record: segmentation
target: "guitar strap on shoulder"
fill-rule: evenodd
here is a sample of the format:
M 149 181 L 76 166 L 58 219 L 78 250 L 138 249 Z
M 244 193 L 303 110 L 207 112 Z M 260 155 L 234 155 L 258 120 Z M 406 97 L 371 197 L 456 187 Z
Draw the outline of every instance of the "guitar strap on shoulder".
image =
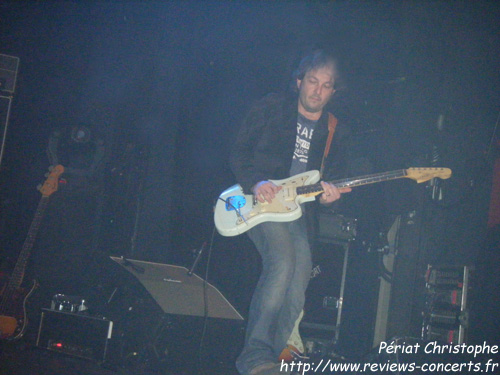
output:
M 325 160 L 329 153 L 331 144 L 335 130 L 336 127 L 338 122 L 337 118 L 331 113 L 328 113 L 328 126 L 329 132 L 326 143 L 322 160 L 320 171 L 320 175 L 323 176 L 323 173 Z

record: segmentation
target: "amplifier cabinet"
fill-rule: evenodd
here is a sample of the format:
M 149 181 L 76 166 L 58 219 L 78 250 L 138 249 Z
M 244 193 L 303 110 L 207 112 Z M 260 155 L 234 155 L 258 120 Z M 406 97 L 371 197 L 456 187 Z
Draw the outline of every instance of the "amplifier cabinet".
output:
M 49 309 L 42 309 L 40 324 L 36 344 L 39 347 L 53 351 L 58 352 L 99 362 L 104 362 L 107 358 L 108 347 L 112 336 L 113 326 L 113 322 L 106 319 L 79 314 L 57 311 Z
M 337 214 L 326 212 L 320 212 L 318 219 L 317 238 L 319 241 L 327 243 L 342 243 L 351 241 L 355 239 L 357 234 L 357 219 Z
M 5 149 L 6 139 L 9 119 L 12 100 L 12 97 L 8 96 L 0 95 L 0 165 L 2 160 Z M 0 85 L 1 88 L 1 82 Z M 0 79 L 1 81 L 1 76 Z
M 0 54 L 0 91 L 8 93 L 14 93 L 16 84 L 18 70 L 20 61 L 18 57 L 10 56 L 4 54 Z

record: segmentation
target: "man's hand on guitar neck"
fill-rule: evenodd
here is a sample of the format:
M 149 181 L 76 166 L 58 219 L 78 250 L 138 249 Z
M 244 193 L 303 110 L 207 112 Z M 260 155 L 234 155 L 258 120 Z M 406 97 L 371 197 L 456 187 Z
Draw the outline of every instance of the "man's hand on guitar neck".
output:
M 254 195 L 259 202 L 263 203 L 266 201 L 271 203 L 275 196 L 277 192 L 282 189 L 281 185 L 280 187 L 276 186 L 273 182 L 269 181 L 259 181 L 252 189 Z
M 321 184 L 322 186 L 324 191 L 321 196 L 319 200 L 321 204 L 325 205 L 330 204 L 337 200 L 341 197 L 341 194 L 350 192 L 352 189 L 348 187 L 340 188 L 340 189 L 335 186 L 335 185 L 322 181 L 321 180 Z

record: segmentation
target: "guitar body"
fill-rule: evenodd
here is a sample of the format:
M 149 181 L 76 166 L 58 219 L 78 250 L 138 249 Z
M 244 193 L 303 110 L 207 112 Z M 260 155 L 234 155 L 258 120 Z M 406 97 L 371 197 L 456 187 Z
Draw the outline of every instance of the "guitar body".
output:
M 37 282 L 33 280 L 33 284 L 28 288 L 19 288 L 12 290 L 4 289 L 2 293 L 2 303 L 4 306 L 2 313 L 0 316 L 0 339 L 16 339 L 20 338 L 24 335 L 28 322 L 26 310 L 26 305 L 29 298 L 31 296 L 38 286 Z
M 287 342 L 287 346 L 282 351 L 279 357 L 279 361 L 291 362 L 298 359 L 300 360 L 300 356 L 305 353 L 305 349 L 300 335 L 299 328 L 300 322 L 302 321 L 304 314 L 304 310 L 302 310 L 295 322 L 294 327 L 290 336 Z
M 262 203 L 255 199 L 253 195 L 248 194 L 244 194 L 242 188 L 238 185 L 234 185 L 223 192 L 220 196 L 215 207 L 214 218 L 215 224 L 219 233 L 225 236 L 235 236 L 243 233 L 257 225 L 265 221 L 284 222 L 296 220 L 302 216 L 301 204 L 315 199 L 314 195 L 309 196 L 305 195 L 298 195 L 296 189 L 302 186 L 313 184 L 319 181 L 320 177 L 319 171 L 312 170 L 281 180 L 270 180 L 276 185 L 282 187 L 271 203 L 266 202 Z
M 245 195 L 240 185 L 235 185 L 222 192 L 216 204 L 214 214 L 215 225 L 219 233 L 224 236 L 235 236 L 245 232 L 255 226 L 265 221 L 283 222 L 292 221 L 301 217 L 302 213 L 300 204 L 305 202 L 314 200 L 315 196 L 324 192 L 321 184 L 317 183 L 320 179 L 320 171 L 312 170 L 281 180 L 270 180 L 282 189 L 276 195 L 271 203 L 267 202 L 262 203 L 255 199 L 253 195 Z M 409 178 L 419 183 L 436 178 L 446 179 L 451 177 L 452 171 L 448 168 L 411 168 L 379 173 L 328 182 L 339 188 L 347 188 L 403 178 Z

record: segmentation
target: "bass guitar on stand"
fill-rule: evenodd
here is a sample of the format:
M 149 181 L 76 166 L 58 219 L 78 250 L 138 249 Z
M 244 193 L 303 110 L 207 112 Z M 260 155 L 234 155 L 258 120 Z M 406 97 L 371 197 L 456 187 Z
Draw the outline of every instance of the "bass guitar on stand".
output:
M 36 280 L 27 288 L 22 287 L 27 263 L 46 208 L 48 204 L 50 195 L 58 190 L 59 177 L 64 171 L 63 166 L 57 165 L 51 169 L 46 181 L 39 189 L 42 195 L 26 238 L 16 264 L 8 282 L 1 290 L 0 313 L 0 339 L 19 339 L 24 335 L 27 325 L 26 302 L 38 285 Z

